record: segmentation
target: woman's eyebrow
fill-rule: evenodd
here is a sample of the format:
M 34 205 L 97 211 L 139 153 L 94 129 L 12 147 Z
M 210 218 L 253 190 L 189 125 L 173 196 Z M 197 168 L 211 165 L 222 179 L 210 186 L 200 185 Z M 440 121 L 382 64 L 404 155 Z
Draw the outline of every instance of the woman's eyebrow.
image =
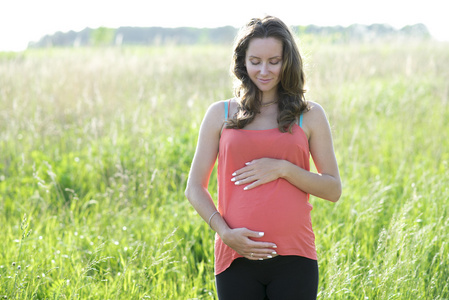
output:
M 275 57 L 271 57 L 268 59 L 282 59 L 282 56 L 273 56 Z M 249 59 L 253 58 L 257 59 L 261 59 L 262 58 L 252 55 L 251 56 L 250 54 Z

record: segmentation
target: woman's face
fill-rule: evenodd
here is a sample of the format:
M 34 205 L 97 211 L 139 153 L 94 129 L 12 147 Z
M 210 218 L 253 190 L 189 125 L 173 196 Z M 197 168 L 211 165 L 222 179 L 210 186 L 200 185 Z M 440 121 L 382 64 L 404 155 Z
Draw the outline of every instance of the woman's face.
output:
M 282 67 L 282 60 L 283 46 L 281 41 L 275 38 L 269 37 L 267 38 L 253 38 L 250 42 L 246 54 L 245 63 L 248 75 L 252 81 L 263 93 L 264 101 L 269 101 L 276 100 L 277 87 L 280 81 L 280 75 Z

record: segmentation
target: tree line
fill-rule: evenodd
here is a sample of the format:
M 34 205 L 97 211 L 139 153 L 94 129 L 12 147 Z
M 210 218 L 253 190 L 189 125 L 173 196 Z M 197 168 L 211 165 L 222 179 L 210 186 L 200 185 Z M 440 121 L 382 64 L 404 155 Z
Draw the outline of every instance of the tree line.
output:
M 171 45 L 208 44 L 228 44 L 232 43 L 236 34 L 238 29 L 231 26 L 214 28 L 202 28 L 182 27 L 174 28 L 152 27 L 130 27 L 108 28 L 104 27 L 96 28 L 86 28 L 81 31 L 57 32 L 53 34 L 44 36 L 38 41 L 29 43 L 29 48 L 53 47 L 103 46 L 140 45 Z M 361 41 L 369 41 L 377 39 L 404 37 L 424 39 L 432 38 L 426 26 L 422 24 L 409 25 L 399 29 L 394 28 L 387 24 L 376 24 L 368 25 L 354 24 L 347 27 L 339 26 L 318 26 L 314 25 L 302 26 L 293 26 L 292 29 L 299 36 L 308 35 L 319 36 L 336 43 L 340 42 Z

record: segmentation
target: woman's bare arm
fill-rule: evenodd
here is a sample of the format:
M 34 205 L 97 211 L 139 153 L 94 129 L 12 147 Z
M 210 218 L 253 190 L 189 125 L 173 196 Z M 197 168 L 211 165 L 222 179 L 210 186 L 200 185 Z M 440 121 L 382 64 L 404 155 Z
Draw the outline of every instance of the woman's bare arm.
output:
M 217 209 L 208 190 L 209 179 L 215 163 L 218 153 L 219 140 L 221 128 L 224 120 L 224 113 L 223 102 L 219 102 L 210 106 L 201 125 L 196 152 L 193 160 L 185 193 L 186 196 L 194 208 L 205 221 L 209 223 L 209 219 L 217 210 Z M 231 229 L 227 224 L 220 214 L 215 214 L 210 221 L 210 225 L 222 238 L 223 242 L 240 254 L 250 259 L 256 259 L 265 258 L 273 253 L 273 248 L 275 248 L 275 244 L 266 242 L 260 242 L 254 241 L 249 238 L 259 238 L 264 234 L 244 228 L 239 228 Z

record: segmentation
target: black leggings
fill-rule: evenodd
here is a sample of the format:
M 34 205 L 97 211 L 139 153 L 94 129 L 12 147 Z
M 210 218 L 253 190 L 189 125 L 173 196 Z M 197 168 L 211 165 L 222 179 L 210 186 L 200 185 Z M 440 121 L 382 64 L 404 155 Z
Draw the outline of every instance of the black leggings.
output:
M 220 300 L 267 300 L 287 300 L 291 299 L 300 300 L 315 300 L 317 296 L 318 282 L 318 261 L 299 256 L 278 256 L 273 258 L 260 261 L 255 261 L 244 258 L 238 258 L 234 260 L 230 267 L 220 274 L 216 275 L 216 281 L 218 296 Z

